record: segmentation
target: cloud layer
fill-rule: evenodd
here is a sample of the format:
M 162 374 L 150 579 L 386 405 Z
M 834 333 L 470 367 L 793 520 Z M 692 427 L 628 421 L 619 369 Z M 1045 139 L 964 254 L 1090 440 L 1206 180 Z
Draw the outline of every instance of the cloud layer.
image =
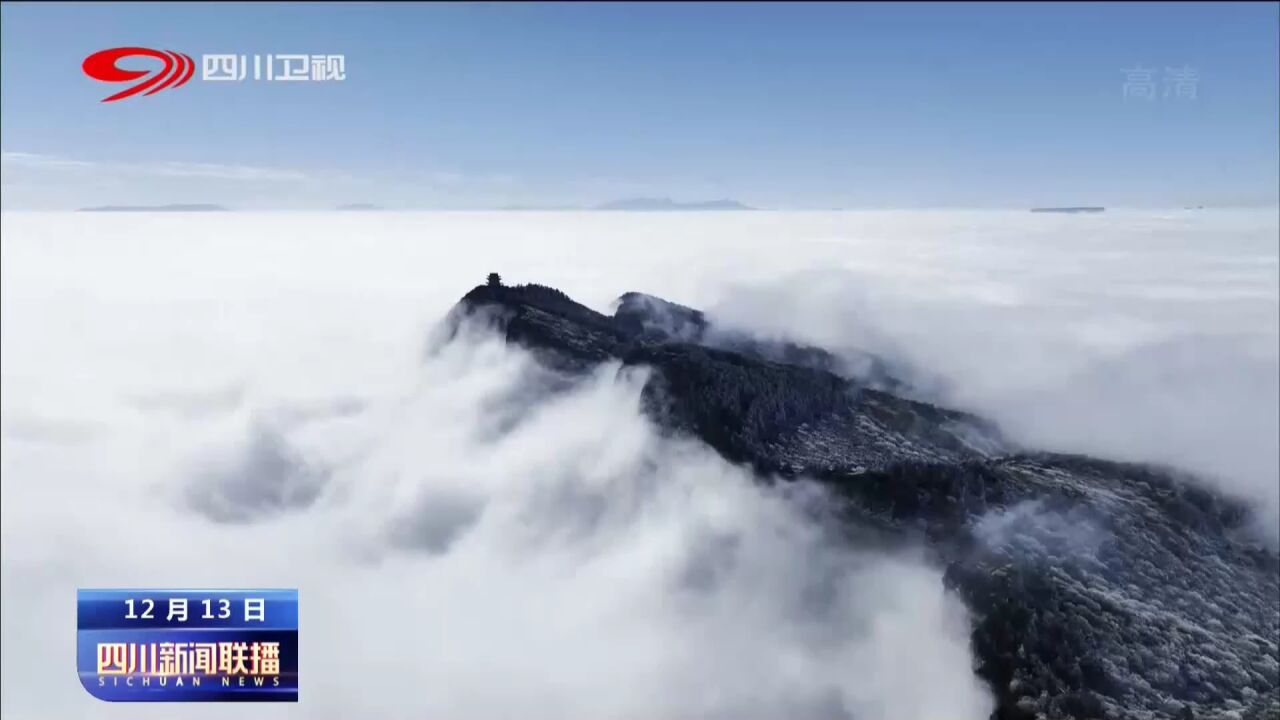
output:
M 76 687 L 69 642 L 76 586 L 296 586 L 301 589 L 304 644 L 302 704 L 281 711 L 304 717 L 805 717 L 822 718 L 985 717 L 990 700 L 972 673 L 963 607 L 942 588 L 939 572 L 908 547 L 892 554 L 843 548 L 829 537 L 815 487 L 765 487 L 698 446 L 659 437 L 637 411 L 641 375 L 612 366 L 569 386 L 479 330 L 449 347 L 427 342 L 429 328 L 486 272 L 554 285 L 600 309 L 625 290 L 642 290 L 712 311 L 755 332 L 882 349 L 938 376 L 940 390 L 962 405 L 994 413 L 1014 433 L 1060 446 L 1213 468 L 1216 481 L 1265 501 L 1276 436 L 1264 434 L 1278 407 L 1262 371 L 1275 368 L 1276 299 L 1275 218 L 1224 214 L 1052 218 L 996 213 L 670 215 L 516 214 L 234 215 L 214 217 L 3 214 L 3 227 L 3 523 L 3 708 L 5 717 L 163 717 L 165 709 L 102 705 Z

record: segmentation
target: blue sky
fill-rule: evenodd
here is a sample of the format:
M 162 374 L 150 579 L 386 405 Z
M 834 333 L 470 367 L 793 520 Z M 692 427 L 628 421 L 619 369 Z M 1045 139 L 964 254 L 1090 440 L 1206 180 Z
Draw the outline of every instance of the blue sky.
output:
M 0 140 L 5 208 L 54 208 L 117 203 L 212 202 L 247 208 L 317 208 L 355 201 L 407 208 L 590 204 L 620 197 L 659 195 L 684 200 L 730 197 L 764 207 L 1022 207 L 1041 204 L 1132 206 L 1275 204 L 1280 176 L 1277 4 L 982 4 L 978 5 L 708 4 L 56 4 L 6 2 L 0 11 Z M 294 53 L 345 55 L 347 79 L 330 83 L 206 82 L 197 76 L 185 87 L 105 104 L 98 101 L 123 87 L 86 78 L 79 65 L 91 52 L 124 44 L 176 50 L 192 55 Z M 1153 69 L 1155 100 L 1125 99 L 1126 69 Z M 1164 97 L 1169 69 L 1193 69 L 1195 98 Z M 131 59 L 123 67 L 149 69 L 149 60 Z

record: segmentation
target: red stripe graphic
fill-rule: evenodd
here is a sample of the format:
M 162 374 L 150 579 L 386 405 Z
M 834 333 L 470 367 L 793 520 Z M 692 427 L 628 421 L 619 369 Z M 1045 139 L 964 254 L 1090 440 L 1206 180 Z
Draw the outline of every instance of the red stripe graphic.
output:
M 150 95 L 170 87 L 176 87 L 186 83 L 194 73 L 194 61 L 186 54 L 140 47 L 120 47 L 99 51 L 85 58 L 81 67 L 87 76 L 105 82 L 126 82 L 150 75 L 146 80 L 105 98 L 101 102 L 112 102 L 141 93 Z M 165 67 L 153 73 L 146 70 L 127 70 L 117 66 L 118 61 L 131 57 L 144 57 L 162 60 Z

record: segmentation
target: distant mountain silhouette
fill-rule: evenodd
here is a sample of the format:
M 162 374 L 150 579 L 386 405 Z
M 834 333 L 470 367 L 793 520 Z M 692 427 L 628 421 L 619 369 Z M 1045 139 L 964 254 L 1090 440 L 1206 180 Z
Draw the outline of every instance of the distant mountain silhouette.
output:
M 1096 206 L 1073 206 L 1069 207 L 1049 207 L 1031 208 L 1031 212 L 1040 213 L 1067 213 L 1071 214 L 1078 213 L 1097 213 L 1106 211 L 1104 207 Z
M 337 206 L 335 209 L 341 211 L 375 211 L 384 210 L 387 208 L 371 203 L 350 203 Z
M 729 199 L 724 199 L 696 202 L 678 202 L 668 198 L 630 198 L 612 201 L 596 206 L 597 210 L 661 211 L 708 210 L 750 210 L 754 209 L 735 200 Z
M 80 208 L 78 212 L 217 212 L 230 211 L 227 207 L 214 204 L 168 204 L 151 206 L 139 205 L 110 205 Z

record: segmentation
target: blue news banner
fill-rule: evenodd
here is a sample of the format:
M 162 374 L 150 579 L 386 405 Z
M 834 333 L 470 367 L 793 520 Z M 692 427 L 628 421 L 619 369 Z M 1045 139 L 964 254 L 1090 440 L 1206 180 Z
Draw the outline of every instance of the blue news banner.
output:
M 239 701 L 294 702 L 298 701 L 298 592 L 284 589 L 187 590 L 179 589 L 80 589 L 77 598 L 77 667 L 82 685 L 97 699 L 118 702 L 234 702 Z

